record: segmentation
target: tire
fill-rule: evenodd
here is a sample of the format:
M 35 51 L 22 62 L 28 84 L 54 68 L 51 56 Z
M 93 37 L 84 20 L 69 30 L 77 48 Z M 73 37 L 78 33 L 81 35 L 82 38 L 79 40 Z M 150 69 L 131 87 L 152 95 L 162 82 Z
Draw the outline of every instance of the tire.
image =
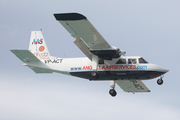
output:
M 162 85 L 163 84 L 163 80 L 162 79 L 158 79 L 157 82 L 158 85 Z
M 113 97 L 115 97 L 117 94 L 117 92 L 113 89 L 112 88 L 109 92 L 109 94 Z

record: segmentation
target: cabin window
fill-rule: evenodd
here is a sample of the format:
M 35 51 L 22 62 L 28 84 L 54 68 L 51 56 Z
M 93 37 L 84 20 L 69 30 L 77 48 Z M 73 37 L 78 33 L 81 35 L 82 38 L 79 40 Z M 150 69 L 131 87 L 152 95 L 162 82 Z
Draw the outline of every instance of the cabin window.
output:
M 126 64 L 126 59 L 120 59 L 115 63 L 118 64 Z
M 128 59 L 128 64 L 136 64 L 136 62 L 137 64 L 136 59 Z
M 148 63 L 146 60 L 141 57 L 140 59 L 139 57 L 139 63 Z

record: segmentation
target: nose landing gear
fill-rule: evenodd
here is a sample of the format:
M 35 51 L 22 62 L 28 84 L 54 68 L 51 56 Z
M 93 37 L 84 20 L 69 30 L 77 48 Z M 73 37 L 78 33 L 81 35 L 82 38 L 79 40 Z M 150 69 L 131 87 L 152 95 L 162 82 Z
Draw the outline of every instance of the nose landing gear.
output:
M 157 80 L 157 84 L 160 85 L 164 84 L 163 83 L 163 82 L 162 78 L 164 77 L 159 77 L 161 78 Z
M 109 94 L 113 97 L 115 97 L 117 93 L 114 89 L 110 89 Z
M 113 97 L 114 97 L 118 94 L 117 93 L 114 88 L 115 88 L 115 80 L 111 80 L 110 83 L 110 87 L 113 89 L 110 89 L 109 94 Z

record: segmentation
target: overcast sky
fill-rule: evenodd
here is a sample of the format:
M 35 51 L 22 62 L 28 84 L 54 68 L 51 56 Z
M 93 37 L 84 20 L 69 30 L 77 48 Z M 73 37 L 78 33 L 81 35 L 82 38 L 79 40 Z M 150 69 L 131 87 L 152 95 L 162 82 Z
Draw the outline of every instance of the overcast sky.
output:
M 0 64 L 0 120 L 55 120 L 59 119 L 64 120 L 78 120 L 82 119 L 91 120 L 110 120 L 120 120 L 118 119 L 129 120 L 135 119 L 142 120 L 180 120 L 180 80 L 178 76 L 179 72 L 180 50 L 180 0 L 111 0 L 107 2 L 103 0 L 52 0 L 48 1 L 40 0 L 0 0 L 0 53 L 1 57 Z M 55 73 L 51 74 L 37 74 L 27 67 L 23 66 L 21 61 L 9 51 L 12 49 L 28 49 L 31 31 L 35 31 L 43 29 L 43 34 L 50 52 L 52 56 L 63 57 L 86 57 L 73 43 L 74 39 L 70 35 L 55 19 L 53 13 L 64 13 L 75 12 L 84 14 L 111 46 L 115 46 L 127 52 L 126 56 L 142 56 L 151 63 L 157 64 L 170 70 L 163 78 L 164 84 L 160 87 L 156 82 L 158 78 L 151 80 L 143 81 L 151 91 L 150 93 L 125 93 L 116 85 L 117 96 L 113 98 L 108 94 L 110 87 L 108 81 L 96 82 Z

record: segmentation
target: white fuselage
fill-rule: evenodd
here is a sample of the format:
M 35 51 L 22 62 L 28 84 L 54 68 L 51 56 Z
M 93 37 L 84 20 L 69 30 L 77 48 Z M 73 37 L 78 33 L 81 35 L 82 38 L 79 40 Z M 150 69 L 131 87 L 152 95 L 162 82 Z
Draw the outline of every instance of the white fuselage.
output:
M 118 58 L 111 60 L 105 60 L 102 62 L 98 64 L 98 68 L 97 71 L 99 75 L 99 78 L 96 80 L 132 80 L 136 79 L 145 80 L 151 79 L 162 75 L 169 71 L 168 70 L 164 68 L 154 64 L 148 63 L 140 63 L 140 61 L 141 57 L 137 56 L 127 56 L 125 57 Z M 51 57 L 48 59 L 41 59 L 41 61 L 47 65 L 53 72 L 57 72 L 60 73 L 74 76 L 88 79 L 93 80 L 93 79 L 91 76 L 91 72 L 95 70 L 92 67 L 92 63 L 89 59 L 84 57 L 82 58 L 61 58 Z M 117 62 L 120 59 L 125 61 L 121 63 Z

